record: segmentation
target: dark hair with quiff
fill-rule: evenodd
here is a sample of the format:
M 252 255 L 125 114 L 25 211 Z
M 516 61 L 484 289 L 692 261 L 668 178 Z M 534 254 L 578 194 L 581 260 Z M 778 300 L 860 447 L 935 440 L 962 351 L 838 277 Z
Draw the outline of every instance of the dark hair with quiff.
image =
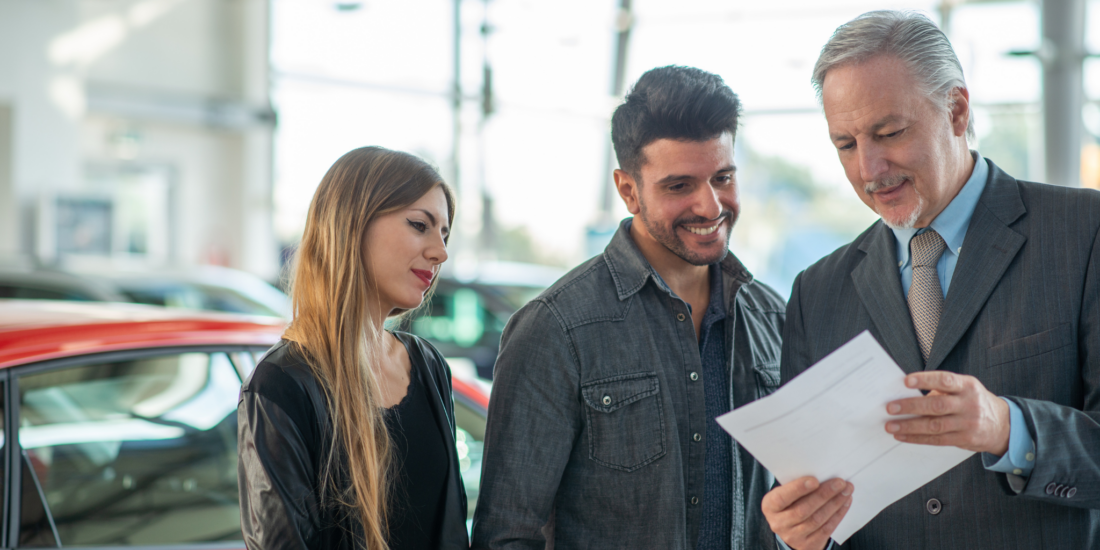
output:
M 640 181 L 640 170 L 646 161 L 642 149 L 659 138 L 688 141 L 707 141 L 727 132 L 735 136 L 742 107 L 737 96 L 719 76 L 696 68 L 680 66 L 667 66 L 649 70 L 641 76 L 612 117 L 612 140 L 620 168 Z

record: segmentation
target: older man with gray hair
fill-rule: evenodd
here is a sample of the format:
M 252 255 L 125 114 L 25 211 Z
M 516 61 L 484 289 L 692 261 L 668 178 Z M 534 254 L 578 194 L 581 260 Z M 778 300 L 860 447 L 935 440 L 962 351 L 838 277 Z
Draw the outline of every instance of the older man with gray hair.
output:
M 858 197 L 883 218 L 850 243 L 808 268 L 795 280 L 787 310 L 781 371 L 785 383 L 864 330 L 869 330 L 907 374 L 906 385 L 926 392 L 924 396 L 887 403 L 887 413 L 897 416 L 882 427 L 902 443 L 961 447 L 977 454 L 884 510 L 842 546 L 851 549 L 966 548 L 971 549 L 1100 548 L 1100 193 L 1017 180 L 968 147 L 973 134 L 968 92 L 959 62 L 945 35 L 926 16 L 905 12 L 869 12 L 840 27 L 824 47 L 812 75 L 841 164 Z M 822 549 L 848 509 L 855 487 L 846 481 L 802 478 L 773 489 L 763 498 L 762 509 L 774 533 L 796 550 Z

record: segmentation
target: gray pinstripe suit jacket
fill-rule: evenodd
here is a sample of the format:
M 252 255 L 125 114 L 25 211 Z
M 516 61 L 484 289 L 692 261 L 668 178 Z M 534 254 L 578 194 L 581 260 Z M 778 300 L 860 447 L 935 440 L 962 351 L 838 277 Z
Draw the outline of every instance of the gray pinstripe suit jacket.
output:
M 1013 491 L 1004 475 L 984 469 L 978 454 L 883 511 L 842 547 L 853 549 L 1100 549 L 1100 192 L 1018 181 L 990 163 L 990 177 L 970 223 L 927 365 L 922 360 L 898 273 L 894 236 L 880 220 L 849 244 L 811 266 L 796 279 L 788 306 L 781 370 L 784 383 L 867 328 L 906 372 L 940 369 L 976 376 L 994 394 L 1008 397 L 1020 406 L 1036 443 L 1036 465 L 1022 492 Z M 937 514 L 929 513 L 927 504 L 933 497 L 943 504 Z

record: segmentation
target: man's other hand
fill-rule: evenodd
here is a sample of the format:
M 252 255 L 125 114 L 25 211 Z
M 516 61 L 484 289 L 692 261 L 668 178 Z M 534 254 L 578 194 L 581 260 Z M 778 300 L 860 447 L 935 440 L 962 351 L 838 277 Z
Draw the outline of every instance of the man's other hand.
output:
M 762 510 L 773 532 L 794 550 L 821 550 L 825 548 L 833 532 L 848 511 L 852 501 L 853 485 L 841 479 L 833 479 L 821 484 L 815 478 L 806 476 L 775 488 L 765 495 L 762 502 Z
M 976 377 L 942 371 L 928 371 L 906 375 L 905 382 L 907 387 L 930 391 L 927 395 L 895 401 L 887 404 L 887 412 L 892 415 L 918 415 L 914 418 L 895 420 L 886 423 L 886 430 L 900 442 L 944 446 L 954 446 L 977 452 L 986 452 L 1001 457 L 1008 449 L 1010 433 L 1010 409 L 1005 401 L 988 391 Z

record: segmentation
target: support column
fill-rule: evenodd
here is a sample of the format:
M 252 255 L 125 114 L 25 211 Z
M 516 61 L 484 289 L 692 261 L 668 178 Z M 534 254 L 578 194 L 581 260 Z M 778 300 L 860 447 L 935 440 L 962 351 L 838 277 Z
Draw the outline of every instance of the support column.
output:
M 0 259 L 10 256 L 14 256 L 20 251 L 19 228 L 18 221 L 20 217 L 17 196 L 14 189 L 12 175 L 12 109 L 9 105 L 0 104 Z
M 612 173 L 617 164 L 609 131 L 605 138 L 605 156 L 604 171 L 596 181 L 600 182 L 599 209 L 594 219 L 586 228 L 585 243 L 585 257 L 599 255 L 610 241 L 617 229 L 617 221 L 612 217 L 613 205 L 618 196 L 612 180 Z M 610 92 L 609 97 L 615 100 L 616 107 L 624 92 L 630 37 L 634 22 L 632 7 L 632 0 L 619 0 L 619 6 L 616 17 L 616 33 Z
M 1042 104 L 1044 120 L 1046 183 L 1070 186 L 1080 186 L 1080 157 L 1081 153 L 1083 84 L 1084 34 L 1086 7 L 1085 0 L 1044 0 L 1042 4 L 1041 27 L 1043 43 L 1038 54 L 1043 66 L 1043 97 Z
M 241 195 L 240 251 L 237 267 L 274 282 L 279 276 L 279 250 L 274 233 L 273 214 L 273 118 L 266 123 L 255 123 L 242 129 L 242 146 L 240 191 Z M 270 113 L 270 77 L 269 48 L 270 8 L 269 2 L 246 2 L 241 20 L 243 40 L 241 56 L 246 69 L 243 73 L 243 98 L 247 104 Z

